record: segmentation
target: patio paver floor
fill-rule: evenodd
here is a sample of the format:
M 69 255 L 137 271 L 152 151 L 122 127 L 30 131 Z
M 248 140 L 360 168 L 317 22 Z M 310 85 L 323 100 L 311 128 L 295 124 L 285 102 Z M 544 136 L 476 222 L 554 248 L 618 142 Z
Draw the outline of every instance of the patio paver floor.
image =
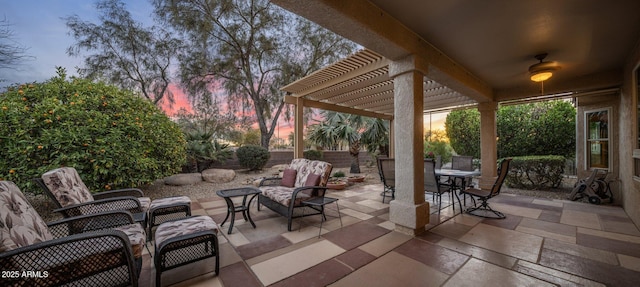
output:
M 361 286 L 453 286 L 473 282 L 499 286 L 533 285 L 538 286 L 569 285 L 602 286 L 627 286 L 640 284 L 640 231 L 628 218 L 621 207 L 534 198 L 523 196 L 503 194 L 491 200 L 490 205 L 508 215 L 506 220 L 483 219 L 453 211 L 447 195 L 443 197 L 443 209 L 438 217 L 437 208 L 431 203 L 431 220 L 426 233 L 414 237 L 393 231 L 394 224 L 388 220 L 388 203 L 381 203 L 381 185 L 363 185 L 340 191 L 330 191 L 328 196 L 338 197 L 344 228 L 333 215 L 324 223 L 321 238 L 317 239 L 320 216 L 305 218 L 301 223 L 296 219 L 291 232 L 286 231 L 286 219 L 264 208 L 259 211 L 252 205 L 251 214 L 258 228 L 253 228 L 241 218 L 237 219 L 231 236 L 220 231 L 221 260 L 220 277 L 212 273 L 196 274 L 207 272 L 206 263 L 194 263 L 163 274 L 163 282 L 178 282 L 174 286 L 315 286 L 352 286 L 356 282 Z M 193 214 L 208 214 L 219 223 L 224 217 L 219 208 L 224 205 L 222 198 L 213 197 L 195 200 Z M 154 270 L 152 259 L 146 255 L 140 281 L 142 286 L 154 286 Z M 428 194 L 424 197 L 430 201 L 432 197 Z

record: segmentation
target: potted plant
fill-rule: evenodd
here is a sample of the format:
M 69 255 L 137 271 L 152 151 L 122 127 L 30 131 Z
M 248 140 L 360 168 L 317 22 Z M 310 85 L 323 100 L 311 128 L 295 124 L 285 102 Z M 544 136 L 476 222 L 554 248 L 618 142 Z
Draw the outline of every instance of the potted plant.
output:
M 330 178 L 328 182 L 327 183 L 327 188 L 337 190 L 341 190 L 345 188 L 347 184 L 347 182 L 340 178 Z
M 362 182 L 364 181 L 365 177 L 364 175 L 352 175 L 347 178 L 347 181 L 351 183 Z

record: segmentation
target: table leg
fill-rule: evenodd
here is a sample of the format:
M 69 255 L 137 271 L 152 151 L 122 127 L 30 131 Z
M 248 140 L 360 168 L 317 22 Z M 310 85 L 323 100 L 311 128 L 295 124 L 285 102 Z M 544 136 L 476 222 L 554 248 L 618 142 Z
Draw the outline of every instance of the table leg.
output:
M 250 209 L 251 203 L 253 200 L 258 194 L 254 194 L 250 199 L 248 203 L 249 204 L 245 206 L 244 211 L 246 214 L 245 221 L 248 217 L 248 220 L 255 229 L 256 227 L 256 226 L 252 219 L 250 215 Z M 244 199 L 243 201 L 243 206 L 244 204 Z M 246 200 L 246 195 L 245 198 Z
M 229 216 L 231 212 L 230 207 L 233 203 L 232 202 L 230 203 L 228 198 L 224 198 L 225 201 L 227 205 L 227 213 L 224 220 L 223 221 L 220 225 L 221 226 L 223 226 L 229 217 Z
M 228 230 L 228 234 L 231 234 L 235 220 L 235 215 L 236 211 L 235 210 L 235 206 L 231 198 L 225 198 L 225 199 L 227 202 L 228 206 L 228 210 L 231 215 L 231 220 L 230 225 Z
M 249 208 L 246 204 L 247 195 L 245 195 L 243 196 L 242 205 L 241 204 L 243 219 L 246 221 L 248 221 L 247 217 L 246 213 L 247 214 L 246 210 Z

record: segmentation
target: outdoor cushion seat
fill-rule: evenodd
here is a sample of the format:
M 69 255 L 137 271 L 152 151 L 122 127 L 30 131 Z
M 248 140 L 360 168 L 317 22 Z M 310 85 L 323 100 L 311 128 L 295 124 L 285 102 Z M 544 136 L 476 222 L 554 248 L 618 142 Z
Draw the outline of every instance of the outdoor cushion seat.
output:
M 291 188 L 282 186 L 265 186 L 261 188 L 261 190 L 263 195 L 280 204 L 285 206 L 289 206 L 291 202 L 293 192 L 295 188 Z M 300 206 L 302 202 L 312 197 L 308 194 L 304 193 L 300 193 L 296 198 L 294 204 L 296 206 Z
M 145 232 L 138 223 L 135 223 L 112 228 L 115 230 L 122 231 L 128 238 L 130 242 L 132 249 L 133 254 L 135 258 L 141 258 L 143 249 L 146 245 Z
M 161 276 L 164 271 L 215 256 L 215 273 L 219 276 L 219 248 L 217 236 L 219 228 L 217 224 L 208 216 L 194 216 L 165 222 L 159 225 L 156 230 L 154 243 L 155 249 L 154 261 L 156 270 L 156 286 L 161 286 Z
M 293 218 L 320 214 L 324 216 L 323 210 L 324 206 L 316 207 L 305 207 L 301 202 L 314 197 L 324 197 L 327 189 L 327 184 L 332 168 L 330 163 L 322 161 L 314 161 L 302 158 L 293 159 L 281 177 L 263 179 L 260 183 L 258 188 L 263 192 L 258 195 L 258 211 L 262 205 L 287 218 L 288 224 L 288 230 L 292 231 L 292 222 Z M 302 208 L 307 208 L 312 210 L 312 212 L 302 212 Z
M 191 216 L 191 199 L 187 196 L 176 196 L 172 197 L 160 198 L 151 201 L 148 211 L 149 216 L 148 239 L 151 240 L 153 232 L 153 228 L 164 222 L 172 220 Z
M 137 282 L 142 260 L 141 251 L 136 259 L 132 250 L 131 239 L 140 251 L 145 242 L 144 232 L 139 224 L 134 224 L 131 213 L 123 211 L 95 214 L 69 218 L 46 224 L 14 183 L 9 181 L 0 181 L 0 270 L 6 271 L 21 270 L 48 272 L 43 278 L 23 277 L 2 279 L 2 285 L 29 286 L 57 286 L 61 285 L 84 286 L 137 286 Z

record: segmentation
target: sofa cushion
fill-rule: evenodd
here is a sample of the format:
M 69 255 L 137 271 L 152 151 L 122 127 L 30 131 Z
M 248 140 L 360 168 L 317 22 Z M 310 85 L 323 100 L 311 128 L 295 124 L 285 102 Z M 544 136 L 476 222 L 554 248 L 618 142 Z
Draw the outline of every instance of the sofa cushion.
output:
M 296 180 L 297 171 L 294 169 L 292 169 L 288 168 L 283 171 L 283 176 L 281 181 L 281 185 L 287 187 L 294 187 Z
M 0 252 L 6 251 L 53 239 L 54 237 L 45 223 L 16 185 L 10 181 L 0 181 Z
M 282 186 L 265 186 L 260 188 L 262 192 L 262 195 L 267 197 L 275 202 L 277 202 L 282 205 L 287 206 L 291 203 L 292 195 L 295 188 L 291 188 Z M 298 193 L 295 201 L 294 206 L 300 206 L 302 201 L 305 201 L 311 197 L 308 192 L 312 190 L 300 192 Z
M 296 158 L 298 159 L 293 159 L 289 167 L 297 170 L 297 174 L 296 181 L 294 187 L 301 187 L 306 185 L 307 177 L 311 174 L 317 174 L 321 175 L 321 179 L 319 185 L 326 186 L 332 167 L 330 163 L 322 161 L 312 161 L 307 159 L 301 158 Z
M 54 196 L 60 205 L 64 207 L 76 204 L 93 201 L 94 199 L 89 190 L 81 179 L 75 168 L 69 167 L 62 167 L 47 172 L 41 176 L 44 183 Z

